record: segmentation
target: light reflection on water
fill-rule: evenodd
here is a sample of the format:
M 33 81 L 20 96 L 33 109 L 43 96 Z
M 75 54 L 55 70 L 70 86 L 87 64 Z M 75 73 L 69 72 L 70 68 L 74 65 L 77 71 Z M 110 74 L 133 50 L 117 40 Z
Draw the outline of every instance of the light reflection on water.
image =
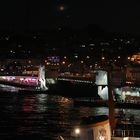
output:
M 34 135 L 36 138 L 45 139 L 57 139 L 57 137 L 61 134 L 65 132 L 69 132 L 74 126 L 76 124 L 80 122 L 80 118 L 86 116 L 95 115 L 108 114 L 108 109 L 105 107 L 98 107 L 94 108 L 84 107 L 74 107 L 73 104 L 73 100 L 59 96 L 55 96 L 44 94 L 21 94 L 9 93 L 7 94 L 0 94 L 0 135 L 1 139 L 3 139 L 24 136 L 25 138 L 27 137 L 31 137 L 31 139 Z M 127 108 L 126 113 L 133 113 L 138 115 L 140 112 L 139 110 L 133 110 L 133 111 Z M 120 110 L 116 110 L 117 113 Z

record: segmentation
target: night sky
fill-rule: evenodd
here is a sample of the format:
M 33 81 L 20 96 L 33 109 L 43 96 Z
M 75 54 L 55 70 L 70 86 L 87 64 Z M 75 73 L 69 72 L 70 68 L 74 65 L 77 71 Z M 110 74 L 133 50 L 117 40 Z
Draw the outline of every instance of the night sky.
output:
M 12 30 L 16 30 L 33 29 L 31 30 L 38 29 L 49 29 L 61 27 L 66 26 L 73 28 L 82 28 L 87 26 L 90 24 L 96 24 L 105 30 L 109 31 L 124 32 L 140 33 L 140 2 L 135 0 L 131 0 L 131 2 L 126 0 L 70 0 L 4 0 L 0 2 L 0 29 Z

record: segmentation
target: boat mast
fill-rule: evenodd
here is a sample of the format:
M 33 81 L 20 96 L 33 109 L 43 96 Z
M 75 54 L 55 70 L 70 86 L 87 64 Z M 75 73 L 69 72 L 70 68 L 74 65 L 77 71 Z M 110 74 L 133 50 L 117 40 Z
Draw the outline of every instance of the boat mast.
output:
M 108 79 L 107 77 L 108 81 L 108 99 L 109 113 L 109 118 L 111 129 L 112 133 L 115 128 L 115 124 L 116 126 L 115 121 L 115 108 L 113 96 L 113 93 L 111 81 L 111 73 L 110 69 L 108 70 L 107 71 L 107 75 Z

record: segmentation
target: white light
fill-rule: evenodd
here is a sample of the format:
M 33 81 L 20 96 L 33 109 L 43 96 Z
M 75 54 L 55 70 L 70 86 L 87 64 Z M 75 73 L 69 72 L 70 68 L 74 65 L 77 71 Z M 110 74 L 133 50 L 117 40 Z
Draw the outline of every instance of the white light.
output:
M 63 61 L 62 64 L 65 64 L 65 61 Z
M 59 8 L 60 11 L 64 11 L 65 9 L 65 8 L 62 4 Z
M 25 78 L 20 78 L 21 81 L 25 80 L 23 79 Z
M 80 129 L 78 128 L 75 129 L 75 134 L 80 134 Z
M 72 65 L 70 64 L 67 66 L 70 67 Z
M 102 60 L 106 59 L 104 58 L 106 57 L 102 57 Z
M 95 46 L 95 44 L 90 44 L 90 46 Z
M 82 49 L 83 48 L 87 47 L 85 45 L 81 45 Z
M 76 55 L 73 57 L 78 58 L 78 56 Z

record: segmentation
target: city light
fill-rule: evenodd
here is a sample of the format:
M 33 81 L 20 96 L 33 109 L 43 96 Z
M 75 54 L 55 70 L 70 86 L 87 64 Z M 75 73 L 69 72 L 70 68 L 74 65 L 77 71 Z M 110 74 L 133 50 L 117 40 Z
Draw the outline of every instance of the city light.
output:
M 62 62 L 63 66 L 66 62 L 64 61 Z
M 0 139 L 13 138 L 17 136 L 19 139 L 24 136 L 24 138 L 57 139 L 93 140 L 94 139 L 101 140 L 122 139 L 126 140 L 135 139 L 131 137 L 140 137 L 140 45 L 140 41 L 139 37 L 140 33 L 140 10 L 138 2 L 134 1 L 130 2 L 118 1 L 114 3 L 111 1 L 104 1 L 100 2 L 94 1 L 51 0 L 39 1 L 25 0 L 24 2 L 6 1 L 1 1 L 0 46 L 0 107 L 1 111 L 0 126 Z M 125 110 L 125 113 L 122 118 L 120 111 Z M 134 114 L 135 120 L 131 119 Z
M 78 55 L 73 56 L 76 58 L 78 58 Z
M 65 10 L 65 6 L 64 5 L 60 5 L 58 9 L 60 11 L 64 11 Z
M 104 58 L 106 57 L 102 57 L 102 60 L 106 59 Z

